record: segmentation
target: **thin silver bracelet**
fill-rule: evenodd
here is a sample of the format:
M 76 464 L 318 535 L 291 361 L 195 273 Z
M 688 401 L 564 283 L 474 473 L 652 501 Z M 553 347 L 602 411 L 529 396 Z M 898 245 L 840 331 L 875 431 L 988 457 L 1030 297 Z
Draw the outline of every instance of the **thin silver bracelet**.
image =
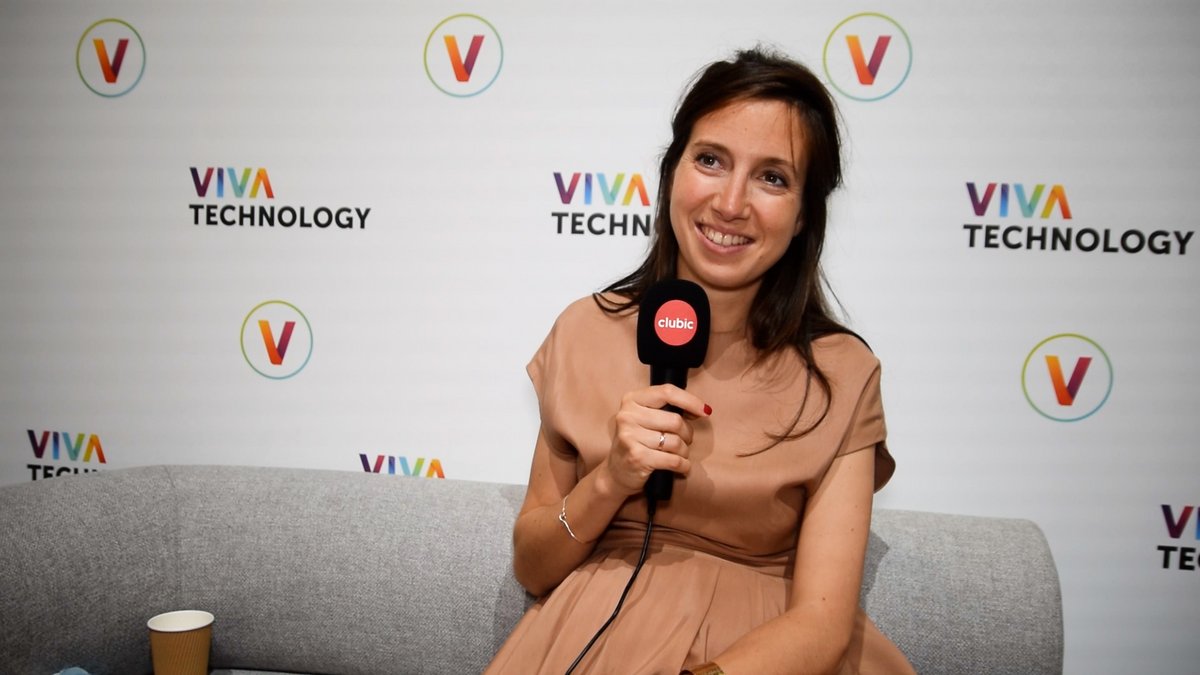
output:
M 573 532 L 566 518 L 566 514 L 567 496 L 564 497 L 558 518 L 565 528 L 572 539 L 579 543 L 583 543 Z

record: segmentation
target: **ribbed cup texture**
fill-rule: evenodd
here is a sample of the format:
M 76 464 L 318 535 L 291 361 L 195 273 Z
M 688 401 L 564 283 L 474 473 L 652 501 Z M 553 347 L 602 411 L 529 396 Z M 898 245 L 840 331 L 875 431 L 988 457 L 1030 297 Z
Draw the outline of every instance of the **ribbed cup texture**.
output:
M 202 628 L 177 632 L 150 631 L 150 642 L 154 675 L 207 675 L 212 629 L 211 624 Z

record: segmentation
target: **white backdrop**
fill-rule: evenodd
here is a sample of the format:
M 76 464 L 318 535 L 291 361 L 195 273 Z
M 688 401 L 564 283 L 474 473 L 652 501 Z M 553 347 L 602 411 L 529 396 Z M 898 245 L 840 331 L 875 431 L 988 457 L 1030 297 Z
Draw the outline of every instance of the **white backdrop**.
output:
M 685 83 L 703 64 L 760 41 L 806 61 L 835 90 L 847 130 L 848 181 L 833 207 L 827 271 L 850 320 L 880 356 L 896 477 L 876 501 L 882 507 L 1030 518 L 1046 531 L 1062 576 L 1068 674 L 1197 672 L 1197 490 L 1199 245 L 1191 192 L 1199 181 L 1200 4 L 1012 1 L 988 4 L 896 0 L 853 8 L 837 2 L 511 3 L 251 2 L 6 2 L 0 13 L 0 484 L 154 463 L 296 466 L 524 483 L 538 420 L 524 366 L 562 306 L 631 270 L 648 242 L 638 229 L 654 208 L 657 156 L 668 141 L 669 116 Z M 1059 401 L 1047 355 L 1059 362 Z M 847 37 L 858 37 L 859 69 Z M 649 204 L 630 185 L 645 182 Z

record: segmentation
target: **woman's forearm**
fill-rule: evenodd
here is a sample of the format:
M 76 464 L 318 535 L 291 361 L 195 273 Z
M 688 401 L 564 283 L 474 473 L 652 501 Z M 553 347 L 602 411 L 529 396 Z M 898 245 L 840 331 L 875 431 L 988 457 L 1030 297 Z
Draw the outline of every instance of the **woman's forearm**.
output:
M 713 659 L 728 675 L 816 675 L 839 672 L 849 647 L 853 625 L 834 619 L 831 613 L 819 607 L 797 607 L 757 627 L 742 637 L 724 652 Z
M 626 496 L 612 490 L 605 466 L 601 465 L 578 482 L 565 497 L 565 508 L 561 498 L 528 510 L 519 516 L 514 527 L 514 571 L 517 579 L 531 594 L 541 596 L 553 589 L 590 555 L 597 541 L 626 500 Z

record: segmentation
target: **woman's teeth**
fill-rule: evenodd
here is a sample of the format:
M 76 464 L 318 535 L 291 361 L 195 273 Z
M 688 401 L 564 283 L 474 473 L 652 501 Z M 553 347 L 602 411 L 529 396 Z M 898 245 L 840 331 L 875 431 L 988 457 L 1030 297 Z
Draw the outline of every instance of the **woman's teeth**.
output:
M 704 237 L 715 244 L 727 247 L 748 244 L 751 240 L 747 237 L 722 233 L 704 226 L 701 230 Z

